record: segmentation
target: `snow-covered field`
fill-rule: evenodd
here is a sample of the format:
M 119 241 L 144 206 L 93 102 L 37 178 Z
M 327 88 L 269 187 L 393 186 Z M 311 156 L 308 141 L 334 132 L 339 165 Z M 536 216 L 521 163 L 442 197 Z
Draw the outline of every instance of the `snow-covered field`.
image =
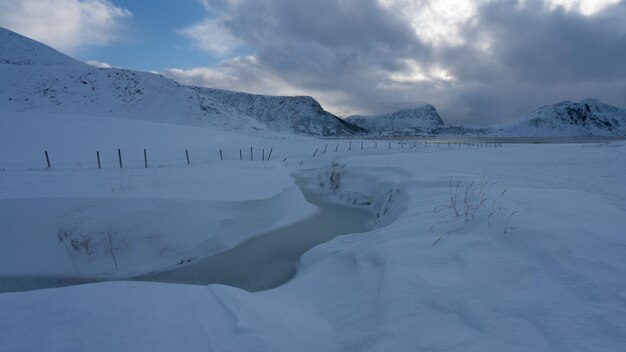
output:
M 302 257 L 296 277 L 280 287 L 256 293 L 221 285 L 205 286 L 121 281 L 0 294 L 0 350 L 7 351 L 417 351 L 626 351 L 626 142 L 586 144 L 506 144 L 499 148 L 373 142 L 347 141 L 300 139 L 276 135 L 244 135 L 211 129 L 120 119 L 16 113 L 0 115 L 0 178 L 0 278 L 55 275 L 119 278 L 175 266 L 180 262 L 225 251 L 252 237 L 311 216 L 317 208 L 307 202 L 289 174 L 301 170 L 314 177 L 307 186 L 331 201 L 369 209 L 376 220 L 372 231 L 341 236 L 313 248 Z M 117 168 L 117 148 L 122 149 L 125 169 Z M 269 161 L 258 160 L 263 149 L 273 151 Z M 44 149 L 49 152 L 53 168 L 45 169 Z M 103 157 L 103 170 L 96 168 L 95 150 Z M 149 168 L 144 169 L 143 148 L 148 152 Z M 186 165 L 185 149 L 190 151 L 191 165 Z M 249 160 L 249 147 L 255 151 L 254 162 Z M 220 148 L 228 160 L 219 160 Z

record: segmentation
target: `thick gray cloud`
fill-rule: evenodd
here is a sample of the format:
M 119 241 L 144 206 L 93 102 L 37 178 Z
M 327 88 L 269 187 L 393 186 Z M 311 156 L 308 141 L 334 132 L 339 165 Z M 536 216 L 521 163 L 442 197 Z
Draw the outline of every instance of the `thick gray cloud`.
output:
M 480 13 L 480 22 L 481 30 L 491 33 L 495 41 L 496 59 L 508 68 L 516 78 L 545 84 L 569 82 L 612 80 L 626 75 L 626 16 L 624 16 L 624 5 L 610 8 L 593 16 L 585 16 L 576 12 L 567 12 L 562 9 L 547 11 L 542 8 L 540 3 L 536 2 L 523 9 L 516 10 L 504 3 L 495 3 L 484 6 Z
M 497 123 L 515 118 L 539 106 L 567 99 L 598 98 L 609 103 L 626 106 L 626 1 L 546 0 L 505 1 L 473 0 L 458 1 L 410 0 L 271 0 L 249 1 L 222 0 L 207 2 L 211 20 L 223 31 L 239 39 L 251 53 L 247 58 L 231 58 L 214 67 L 187 71 L 169 70 L 166 74 L 181 81 L 266 94 L 308 94 L 318 98 L 325 107 L 338 114 L 387 112 L 426 102 L 434 104 L 447 122 Z

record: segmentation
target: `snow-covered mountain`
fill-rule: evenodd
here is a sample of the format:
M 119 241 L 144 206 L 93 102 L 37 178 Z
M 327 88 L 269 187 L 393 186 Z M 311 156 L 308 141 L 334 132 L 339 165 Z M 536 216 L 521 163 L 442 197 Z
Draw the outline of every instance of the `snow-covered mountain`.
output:
M 566 101 L 553 105 L 549 105 L 541 107 L 517 121 L 493 127 L 487 133 L 493 135 L 514 136 L 626 136 L 626 109 L 621 108 L 606 104 L 594 99 L 586 99 L 579 102 Z
M 601 136 L 626 136 L 626 109 L 621 108 L 606 104 L 594 99 L 586 99 L 578 102 L 565 101 L 557 104 L 540 107 L 531 113 L 515 121 L 500 125 L 485 127 L 469 125 L 452 125 L 444 124 L 434 107 L 430 105 L 424 105 L 416 108 L 398 111 L 390 114 L 371 116 L 352 116 L 345 119 L 351 123 L 369 130 L 372 134 L 390 136 L 485 136 L 558 137 Z
M 0 27 L 0 112 L 25 112 L 83 114 L 128 118 L 170 123 L 217 127 L 224 129 L 265 129 L 281 132 L 331 136 L 355 134 L 363 130 L 345 122 L 323 109 L 319 103 L 310 97 L 293 97 L 265 96 L 221 90 L 186 86 L 157 74 L 114 68 L 96 68 L 71 58 L 43 44 Z
M 274 131 L 291 132 L 328 136 L 351 134 L 365 132 L 361 128 L 352 125 L 326 111 L 322 107 L 314 98 L 307 96 L 290 97 L 286 96 L 270 96 L 253 94 L 209 88 L 197 87 L 189 87 L 197 93 L 204 105 L 208 107 L 219 105 L 225 106 L 244 116 L 250 116 L 263 123 L 267 129 Z
M 442 126 L 444 123 L 433 105 L 426 104 L 407 109 L 402 110 L 387 114 L 366 116 L 358 115 L 349 116 L 345 120 L 355 125 L 369 130 L 373 132 L 394 131 L 403 131 L 407 130 L 414 131 L 420 131 Z
M 626 136 L 626 110 L 591 99 L 584 100 L 578 103 L 568 101 L 542 107 L 514 122 L 486 128 L 467 128 L 461 125 L 451 126 L 445 125 L 434 107 L 428 104 L 387 114 L 371 116 L 350 116 L 343 120 L 328 112 L 312 97 L 265 96 L 217 89 L 186 86 L 158 74 L 114 68 L 96 68 L 67 56 L 45 45 L 4 28 L 0 28 L 0 112 L 29 112 L 118 117 L 168 123 L 214 127 L 230 130 L 268 130 L 280 132 L 327 136 L 360 134 L 366 130 L 379 135 L 478 135 L 525 136 Z

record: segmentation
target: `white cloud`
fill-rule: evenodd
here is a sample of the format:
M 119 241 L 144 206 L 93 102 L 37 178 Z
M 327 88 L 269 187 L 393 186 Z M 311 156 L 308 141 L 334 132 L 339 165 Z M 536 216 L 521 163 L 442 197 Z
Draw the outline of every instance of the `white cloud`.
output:
M 112 68 L 113 66 L 107 63 L 98 61 L 96 60 L 87 60 L 86 63 L 92 66 L 99 68 Z
M 178 31 L 179 34 L 191 40 L 195 46 L 209 53 L 224 56 L 229 54 L 234 50 L 242 45 L 242 42 L 236 37 L 220 23 L 220 20 L 214 18 L 212 19 L 208 19 L 200 23 L 185 28 Z
M 349 114 L 362 112 L 351 106 L 342 105 L 341 101 L 346 99 L 346 94 L 339 90 L 322 90 L 302 89 L 297 87 L 270 70 L 261 66 L 254 56 L 242 56 L 225 60 L 213 67 L 200 67 L 189 69 L 170 68 L 160 73 L 183 84 L 247 92 L 258 94 L 295 96 L 300 95 L 312 95 L 319 101 L 324 108 L 341 116 Z
M 443 81 L 455 81 L 457 78 L 452 75 L 447 69 L 439 66 L 434 66 L 429 69 L 424 69 L 417 61 L 409 59 L 403 59 L 401 60 L 406 67 L 404 70 L 399 70 L 387 73 L 390 80 L 399 83 L 422 82 L 430 82 L 435 83 Z
M 464 39 L 461 27 L 475 16 L 479 4 L 485 2 L 485 0 L 448 0 L 426 1 L 402 0 L 378 0 L 383 7 L 390 9 L 404 17 L 410 23 L 414 30 L 416 35 L 423 41 L 431 45 L 456 44 L 464 44 Z
M 131 11 L 116 6 L 105 0 L 1 0 L 0 5 L 0 25 L 68 53 L 72 53 L 87 45 L 103 46 L 120 39 L 124 21 L 132 17 Z
M 254 56 L 244 56 L 242 57 L 235 57 L 224 61 L 213 67 L 200 67 L 189 69 L 182 69 L 174 68 L 168 69 L 162 72 L 163 75 L 178 81 L 184 84 L 251 92 L 270 95 L 298 95 L 304 94 L 304 92 L 292 86 L 287 82 L 260 66 L 257 60 Z
M 586 16 L 590 16 L 599 12 L 611 6 L 618 4 L 621 0 L 545 0 L 543 1 L 549 5 L 552 10 L 559 7 L 563 8 L 567 11 L 577 11 Z

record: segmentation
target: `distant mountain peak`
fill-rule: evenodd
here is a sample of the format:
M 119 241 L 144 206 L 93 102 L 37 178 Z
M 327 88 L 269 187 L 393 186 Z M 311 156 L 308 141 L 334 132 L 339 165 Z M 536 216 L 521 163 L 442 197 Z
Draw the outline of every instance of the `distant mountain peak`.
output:
M 542 106 L 519 120 L 501 126 L 496 133 L 506 135 L 533 136 L 586 136 L 609 135 L 626 135 L 626 110 L 602 102 L 596 99 L 585 99 L 578 102 L 564 101 L 551 105 Z
M 429 104 L 424 104 L 386 114 L 366 116 L 358 115 L 347 117 L 345 120 L 360 127 L 373 131 L 394 131 L 410 129 L 420 129 L 437 127 L 443 125 L 443 122 L 435 107 Z

